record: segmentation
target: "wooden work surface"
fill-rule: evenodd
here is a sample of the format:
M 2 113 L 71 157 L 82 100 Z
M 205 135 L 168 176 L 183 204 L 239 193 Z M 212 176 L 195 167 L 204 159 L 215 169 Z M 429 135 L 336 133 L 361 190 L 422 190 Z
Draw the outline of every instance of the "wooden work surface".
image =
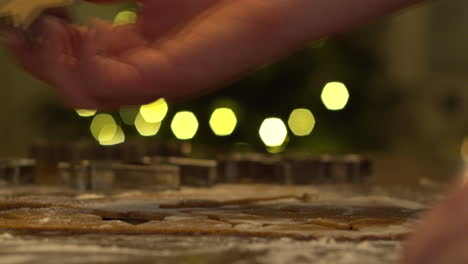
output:
M 248 251 L 262 246 L 266 250 L 281 245 L 286 248 L 297 243 L 306 247 L 319 247 L 326 251 L 335 247 L 348 249 L 363 244 L 372 248 L 373 252 L 383 249 L 395 259 L 400 241 L 410 232 L 415 219 L 425 208 L 424 203 L 371 192 L 356 192 L 351 186 L 305 186 L 249 185 L 219 185 L 212 188 L 183 188 L 179 191 L 145 192 L 134 190 L 109 193 L 80 193 L 58 188 L 27 187 L 2 189 L 0 193 L 0 229 L 4 231 L 0 244 L 6 248 L 20 241 L 39 245 L 44 239 L 56 245 L 43 253 L 57 255 L 56 248 L 70 243 L 79 254 L 97 247 L 120 247 L 127 250 L 140 250 L 150 258 L 151 245 L 141 246 L 146 241 L 164 241 L 166 253 L 178 260 L 180 253 L 177 249 L 183 241 L 211 245 L 203 249 L 209 251 L 216 248 L 212 244 L 244 248 Z M 123 252 L 108 252 L 102 254 L 116 257 Z M 226 254 L 222 257 L 238 258 L 240 253 Z M 217 260 L 218 251 L 207 254 Z M 36 254 L 37 249 L 30 247 L 30 254 Z M 251 261 L 258 258 L 256 250 Z M 131 258 L 134 253 L 129 251 L 127 257 Z M 115 244 L 110 241 L 122 241 Z M 94 262 L 88 258 L 88 263 Z

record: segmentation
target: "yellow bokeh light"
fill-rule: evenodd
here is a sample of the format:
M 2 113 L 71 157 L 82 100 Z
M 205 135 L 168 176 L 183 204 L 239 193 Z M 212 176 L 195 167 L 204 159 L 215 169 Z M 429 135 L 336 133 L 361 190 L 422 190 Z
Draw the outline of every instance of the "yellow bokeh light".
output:
M 98 141 L 101 142 L 107 142 L 112 140 L 116 134 L 117 130 L 117 125 L 114 123 L 108 123 L 110 124 L 105 124 L 100 130 L 99 134 L 98 135 Z
M 344 108 L 348 102 L 349 98 L 349 93 L 347 87 L 343 83 L 337 82 L 331 82 L 326 84 L 321 94 L 321 98 L 323 103 L 328 110 L 340 110 Z
M 119 126 L 117 126 L 113 136 L 108 140 L 101 140 L 101 135 L 105 129 L 103 129 L 101 130 L 99 143 L 104 146 L 108 146 L 120 144 L 124 142 L 125 142 L 125 135 L 121 127 Z
M 299 136 L 305 136 L 309 135 L 312 131 L 315 125 L 315 119 L 311 111 L 307 109 L 296 109 L 292 111 L 288 120 L 288 125 L 294 135 Z
M 117 125 L 114 119 L 111 115 L 107 114 L 99 114 L 94 117 L 91 123 L 90 128 L 92 134 L 94 138 L 98 141 L 107 141 L 111 140 L 114 136 L 117 130 Z
M 139 112 L 139 108 L 137 107 L 122 107 L 124 108 L 120 108 L 119 113 L 121 119 L 125 125 L 129 125 L 130 126 L 134 125 L 134 123 Z
M 198 129 L 198 121 L 195 115 L 191 112 L 185 111 L 181 111 L 183 112 L 178 112 L 174 117 L 172 121 L 171 126 L 172 131 L 177 138 L 181 140 L 186 140 L 190 139 L 194 137 Z
M 141 113 L 139 113 L 136 118 L 134 123 L 135 127 L 140 135 L 145 136 L 153 136 L 157 134 L 161 126 L 161 122 L 152 123 L 148 122 L 142 117 Z
M 235 114 L 232 109 L 228 108 L 217 108 L 212 114 L 209 121 L 209 124 L 211 128 L 215 135 L 220 136 L 227 136 L 232 134 L 237 124 L 237 119 Z
M 468 137 L 466 137 L 463 142 L 461 148 L 461 156 L 464 161 L 468 163 Z
M 114 19 L 113 25 L 119 25 L 132 24 L 136 23 L 137 19 L 137 15 L 135 12 L 129 11 L 121 11 L 123 12 L 119 12 Z
M 166 115 L 168 111 L 168 105 L 165 99 L 161 98 L 154 102 L 140 107 L 140 113 L 142 117 L 143 118 L 144 118 L 146 122 L 153 123 L 161 122 L 164 118 Z
M 84 117 L 90 117 L 95 115 L 97 111 L 96 110 L 82 109 L 77 109 L 76 111 L 79 116 Z
M 272 147 L 266 146 L 266 150 L 270 153 L 272 154 L 276 154 L 283 153 L 286 149 L 288 145 L 289 141 L 289 137 L 287 136 L 283 143 L 279 146 L 276 146 Z
M 274 147 L 281 146 L 284 142 L 287 136 L 287 129 L 284 123 L 281 119 L 277 118 L 267 118 L 262 122 L 259 132 L 260 136 L 265 145 L 269 147 Z

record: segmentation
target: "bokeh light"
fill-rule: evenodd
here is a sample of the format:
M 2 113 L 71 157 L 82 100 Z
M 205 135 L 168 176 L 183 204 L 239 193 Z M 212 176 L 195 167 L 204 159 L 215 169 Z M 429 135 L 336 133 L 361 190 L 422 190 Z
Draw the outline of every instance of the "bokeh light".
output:
M 196 117 L 192 112 L 187 111 L 183 111 L 181 112 L 177 112 L 172 121 L 171 126 L 172 131 L 177 138 L 181 140 L 185 140 L 192 139 L 195 135 L 198 129 L 198 121 Z
M 121 127 L 117 125 L 117 127 L 113 136 L 110 140 L 99 140 L 99 143 L 104 146 L 108 146 L 120 144 L 124 142 L 125 142 L 125 135 Z M 102 131 L 104 131 L 103 129 Z
M 146 122 L 153 123 L 161 122 L 164 118 L 166 115 L 168 111 L 168 105 L 165 99 L 164 98 L 160 98 L 154 102 L 140 107 L 140 112 L 141 116 L 145 119 Z
M 284 123 L 281 119 L 277 118 L 268 118 L 263 121 L 260 127 L 259 133 L 262 140 L 266 146 L 270 147 L 274 147 L 281 146 L 284 142 L 287 136 L 287 129 Z
M 93 136 L 100 144 L 105 145 L 113 145 L 121 143 L 125 140 L 125 136 L 122 129 L 117 124 L 112 116 L 108 114 L 97 114 L 93 119 L 90 126 L 90 130 Z
M 466 137 L 463 141 L 461 148 L 461 156 L 463 160 L 467 163 L 468 163 L 468 137 Z
M 119 109 L 119 115 L 121 119 L 125 125 L 133 126 L 135 122 L 135 120 L 139 112 L 139 108 L 135 107 L 124 107 Z
M 288 121 L 288 125 L 293 134 L 297 136 L 305 136 L 310 135 L 315 125 L 315 119 L 311 111 L 307 109 L 301 108 L 293 110 L 289 117 Z
M 97 111 L 96 110 L 82 109 L 77 109 L 76 111 L 79 116 L 84 117 L 91 117 L 95 115 Z
M 137 19 L 137 15 L 135 12 L 129 11 L 124 11 L 120 12 L 115 16 L 113 24 L 115 25 L 119 25 L 132 24 L 136 23 Z
M 349 93 L 347 87 L 343 83 L 337 82 L 330 82 L 325 85 L 321 94 L 321 98 L 323 103 L 327 109 L 334 111 L 344 109 L 349 99 Z
M 140 135 L 145 136 L 153 136 L 157 134 L 161 126 L 161 122 L 152 123 L 148 122 L 142 117 L 141 113 L 139 113 L 136 118 L 134 123 L 135 127 Z
M 276 146 L 272 147 L 266 146 L 267 153 L 268 152 L 272 154 L 277 154 L 281 153 L 285 151 L 288 145 L 289 141 L 289 137 L 286 137 L 286 138 L 283 143 L 279 146 Z
M 229 108 L 219 108 L 214 111 L 213 112 L 210 118 L 209 123 L 210 126 L 215 135 L 220 136 L 227 136 L 232 134 L 237 124 L 237 118 L 233 110 Z

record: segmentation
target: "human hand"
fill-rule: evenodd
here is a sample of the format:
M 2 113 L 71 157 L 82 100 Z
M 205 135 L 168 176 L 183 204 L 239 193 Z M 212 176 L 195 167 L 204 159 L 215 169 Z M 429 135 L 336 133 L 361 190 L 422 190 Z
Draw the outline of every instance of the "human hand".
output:
M 39 44 L 33 45 L 17 32 L 5 32 L 4 37 L 8 46 L 13 52 L 19 64 L 27 71 L 55 88 L 69 106 L 83 108 L 113 108 L 123 105 L 133 105 L 146 103 L 159 97 L 174 98 L 202 93 L 240 77 L 259 66 L 273 61 L 303 46 L 308 42 L 362 23 L 418 0 L 387 0 L 383 1 L 367 0 L 345 1 L 329 0 L 141 0 L 142 7 L 137 24 L 114 26 L 106 22 L 97 20 L 89 27 L 79 27 L 50 16 L 43 17 L 32 27 L 32 31 L 41 36 L 43 41 Z M 93 0 L 97 2 L 108 2 L 113 0 Z
M 465 229 L 468 219 L 468 183 L 456 188 L 440 201 L 424 216 L 412 235 L 404 243 L 401 264 L 444 264 L 448 263 L 453 264 L 463 264 L 468 263 L 468 235 Z

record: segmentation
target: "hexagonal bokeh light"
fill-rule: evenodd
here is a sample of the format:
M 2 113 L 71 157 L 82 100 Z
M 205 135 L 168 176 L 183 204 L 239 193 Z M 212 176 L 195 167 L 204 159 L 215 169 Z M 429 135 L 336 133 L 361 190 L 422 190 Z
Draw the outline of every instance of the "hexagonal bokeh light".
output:
M 100 140 L 99 143 L 104 146 L 108 146 L 115 145 L 125 142 L 125 135 L 121 127 L 117 125 L 116 131 L 115 132 L 112 137 L 108 140 Z
M 215 135 L 220 136 L 227 136 L 232 134 L 237 124 L 237 118 L 235 114 L 232 109 L 228 108 L 219 108 L 215 110 L 214 111 L 210 117 L 209 124 L 210 126 Z
M 281 146 L 284 142 L 287 136 L 287 129 L 284 123 L 281 119 L 277 118 L 268 118 L 263 121 L 260 127 L 259 134 L 262 140 L 266 146 L 270 147 L 274 147 Z
M 124 142 L 125 138 L 123 131 L 120 126 L 118 126 L 114 119 L 111 115 L 107 114 L 99 114 L 94 117 L 92 121 L 90 126 L 90 130 L 94 138 L 102 145 L 113 145 L 118 144 Z
M 153 123 L 161 122 L 164 118 L 166 115 L 168 111 L 168 105 L 165 99 L 161 98 L 150 104 L 142 105 L 140 108 L 140 113 L 142 117 L 146 122 Z
M 198 129 L 198 121 L 196 117 L 192 112 L 186 111 L 177 112 L 173 119 L 171 125 L 171 129 L 174 134 L 178 139 L 183 140 L 187 140 L 192 139 L 195 135 Z
M 132 126 L 134 125 L 136 118 L 139 113 L 139 108 L 137 107 L 123 107 L 119 109 L 119 114 L 120 118 L 125 125 Z
M 95 115 L 97 111 L 96 110 L 84 109 L 76 109 L 77 114 L 82 117 L 90 117 Z
M 288 121 L 288 125 L 293 134 L 297 136 L 305 136 L 310 135 L 315 125 L 315 119 L 311 111 L 307 109 L 301 108 L 293 110 L 289 117 Z
M 141 112 L 137 115 L 137 116 L 134 123 L 136 129 L 140 135 L 148 137 L 153 136 L 157 134 L 161 126 L 161 122 L 152 123 L 148 122 L 142 117 Z
M 326 108 L 333 111 L 342 110 L 347 105 L 349 98 L 349 93 L 347 87 L 343 83 L 339 82 L 331 82 L 326 84 L 322 91 L 321 96 L 322 101 Z
M 129 11 L 121 11 L 123 12 L 119 12 L 115 17 L 113 23 L 113 25 L 120 25 L 131 24 L 136 23 L 137 19 L 137 15 L 135 12 Z

